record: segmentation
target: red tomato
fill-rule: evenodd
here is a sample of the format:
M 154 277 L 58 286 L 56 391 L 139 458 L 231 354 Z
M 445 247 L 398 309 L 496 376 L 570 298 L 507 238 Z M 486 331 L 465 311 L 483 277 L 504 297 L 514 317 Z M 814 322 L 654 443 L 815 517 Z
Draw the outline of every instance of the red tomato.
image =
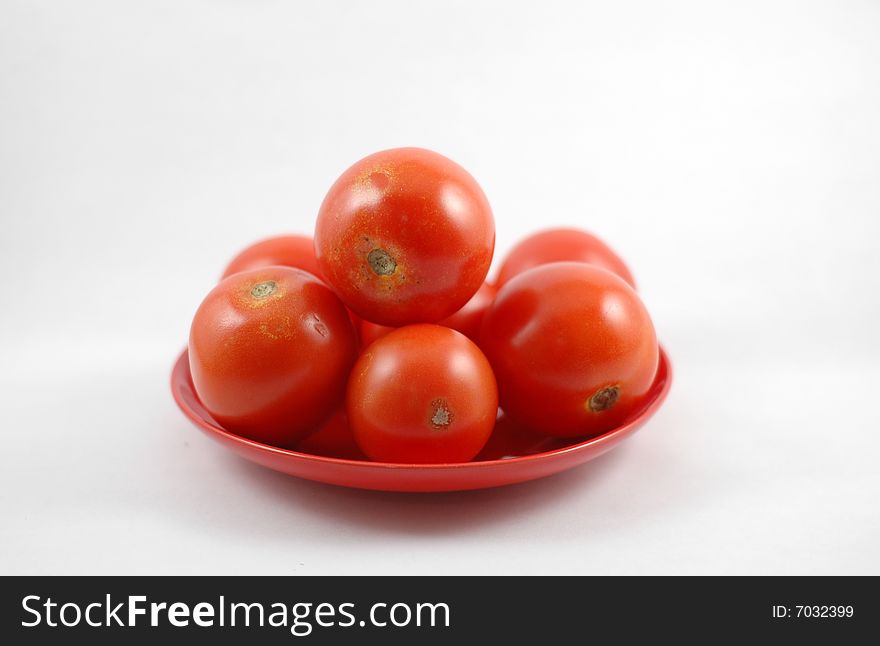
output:
M 493 305 L 485 316 L 480 343 L 496 374 L 502 409 L 515 420 L 533 430 L 557 437 L 571 437 L 593 435 L 613 429 L 643 405 L 657 370 L 659 351 L 654 328 L 648 313 L 635 291 L 619 277 L 605 270 L 584 263 L 564 262 L 539 266 L 516 276 L 500 289 Z
M 457 312 L 437 324 L 454 329 L 462 333 L 476 343 L 478 341 L 483 318 L 495 297 L 496 290 L 490 283 L 484 283 L 469 301 Z M 397 328 L 369 322 L 361 319 L 360 326 L 360 335 L 362 347 L 366 346 Z
M 553 262 L 566 261 L 584 262 L 601 267 L 618 275 L 635 288 L 636 286 L 633 276 L 624 262 L 612 249 L 595 236 L 582 230 L 561 228 L 544 230 L 525 238 L 508 253 L 501 266 L 496 283 L 499 288 L 514 276 L 533 267 Z
M 266 239 L 253 244 L 243 250 L 229 263 L 222 276 L 224 278 L 238 272 L 276 265 L 298 268 L 320 277 L 320 273 L 314 251 L 314 247 L 312 238 L 300 235 L 283 235 Z
M 315 249 L 322 274 L 350 309 L 362 318 L 387 326 L 397 326 L 417 322 L 436 322 L 456 312 L 471 298 L 485 279 L 494 250 L 495 232 L 491 209 L 479 185 L 463 168 L 437 153 L 417 148 L 401 148 L 376 153 L 361 160 L 345 171 L 330 189 L 319 211 L 315 234 Z
M 363 461 L 367 459 L 355 441 L 344 410 L 340 409 L 317 431 L 309 435 L 294 445 L 296 451 L 313 455 L 343 459 Z
M 367 456 L 376 461 L 399 463 L 452 463 L 469 461 L 481 450 L 492 432 L 497 412 L 497 388 L 490 365 L 478 347 L 463 335 L 451 329 L 435 325 L 419 324 L 400 328 L 377 340 L 364 351 L 353 368 L 347 390 L 346 407 L 355 440 Z
M 312 275 L 297 269 L 277 266 L 237 273 L 223 280 L 210 292 L 198 309 L 192 324 L 189 343 L 189 359 L 195 390 L 205 407 L 218 422 L 232 432 L 267 444 L 286 445 L 318 427 L 340 405 L 348 374 L 356 356 L 356 339 L 346 309 L 329 288 Z

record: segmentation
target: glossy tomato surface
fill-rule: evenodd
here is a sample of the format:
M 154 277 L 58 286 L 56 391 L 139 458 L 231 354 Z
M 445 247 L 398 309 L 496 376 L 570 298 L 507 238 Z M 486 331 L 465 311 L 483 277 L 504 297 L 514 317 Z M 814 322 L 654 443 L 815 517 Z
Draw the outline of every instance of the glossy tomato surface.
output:
M 570 228 L 559 228 L 540 231 L 520 241 L 506 256 L 499 270 L 496 283 L 499 288 L 515 276 L 530 268 L 554 262 L 569 261 L 585 262 L 605 269 L 621 277 L 635 289 L 635 281 L 629 269 L 620 256 L 599 238 L 583 230 Z
M 496 383 L 489 363 L 476 345 L 461 333 L 438 325 L 418 324 L 399 328 L 372 343 L 360 356 L 351 373 L 346 396 L 346 408 L 355 440 L 367 456 L 376 461 L 403 463 L 446 463 L 465 462 L 473 458 L 485 445 L 494 427 L 498 403 Z
M 515 421 L 532 430 L 559 437 L 586 436 L 612 430 L 643 404 L 657 371 L 659 352 L 653 324 L 647 311 L 636 292 L 621 278 L 603 269 L 585 263 L 566 262 L 542 265 L 519 274 L 502 287 L 484 320 L 480 343 L 494 370 L 498 383 L 501 408 Z
M 314 245 L 311 237 L 300 235 L 282 235 L 259 241 L 242 250 L 229 264 L 223 274 L 223 278 L 239 272 L 276 265 L 285 266 L 301 269 L 319 277 L 320 273 L 314 251 Z
M 495 234 L 493 217 L 488 201 L 476 181 L 458 164 L 434 152 L 417 148 L 399 148 L 376 153 L 361 160 L 345 171 L 330 189 L 320 208 L 315 231 L 315 251 L 322 274 L 348 307 L 360 317 L 378 324 L 396 326 L 417 322 L 436 322 L 456 312 L 475 294 L 486 277 L 494 250 Z
M 234 274 L 220 282 L 208 295 L 198 309 L 192 323 L 189 344 L 189 359 L 194 387 L 205 407 L 218 422 L 235 433 L 272 445 L 286 445 L 314 430 L 340 405 L 350 367 L 356 358 L 357 345 L 353 328 L 345 308 L 332 291 L 313 275 L 297 269 L 274 266 Z

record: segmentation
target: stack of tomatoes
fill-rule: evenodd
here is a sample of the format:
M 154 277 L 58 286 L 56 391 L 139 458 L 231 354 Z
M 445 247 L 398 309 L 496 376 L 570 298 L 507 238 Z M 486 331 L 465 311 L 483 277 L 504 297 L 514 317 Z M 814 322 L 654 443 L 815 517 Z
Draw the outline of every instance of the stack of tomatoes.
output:
M 658 366 L 659 352 L 654 327 L 624 262 L 599 239 L 581 230 L 546 230 L 521 241 L 505 258 L 493 283 L 486 282 L 494 249 L 495 231 L 490 205 L 475 179 L 453 161 L 425 149 L 405 148 L 378 152 L 352 165 L 332 186 L 319 210 L 314 237 L 283 236 L 256 243 L 237 256 L 194 315 L 189 343 L 189 359 L 194 389 L 208 412 L 229 431 L 266 444 L 332 456 L 398 463 L 453 463 L 473 460 L 490 440 L 501 408 L 506 420 L 528 433 L 565 438 L 592 436 L 613 429 L 643 407 Z

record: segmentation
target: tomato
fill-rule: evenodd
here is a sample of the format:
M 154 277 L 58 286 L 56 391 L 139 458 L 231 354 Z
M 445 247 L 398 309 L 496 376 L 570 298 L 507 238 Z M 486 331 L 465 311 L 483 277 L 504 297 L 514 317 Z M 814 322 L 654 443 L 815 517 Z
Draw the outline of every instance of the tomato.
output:
M 500 268 L 496 282 L 499 288 L 516 275 L 533 267 L 553 262 L 566 261 L 575 261 L 584 262 L 601 267 L 618 275 L 634 288 L 636 284 L 630 271 L 621 258 L 609 247 L 596 236 L 578 229 L 559 228 L 541 231 L 522 240 L 506 256 Z
M 219 423 L 232 432 L 267 444 L 286 445 L 314 430 L 340 405 L 349 371 L 356 357 L 357 347 L 354 331 L 345 307 L 328 287 L 312 275 L 297 269 L 275 266 L 235 274 L 223 280 L 209 293 L 196 312 L 191 329 L 189 344 L 189 361 L 195 390 L 204 406 Z
M 314 251 L 314 247 L 312 238 L 300 235 L 283 235 L 262 240 L 249 246 L 240 252 L 229 264 L 223 274 L 223 278 L 242 271 L 276 265 L 298 268 L 320 277 L 320 273 Z
M 462 167 L 437 153 L 417 148 L 399 148 L 376 153 L 361 160 L 345 171 L 330 189 L 320 208 L 315 229 L 315 250 L 321 272 L 346 305 L 360 317 L 385 326 L 397 326 L 417 322 L 436 322 L 456 312 L 474 295 L 486 277 L 494 250 L 495 230 L 490 206 L 478 184 Z
M 354 440 L 344 409 L 340 408 L 318 431 L 312 433 L 294 445 L 296 451 L 313 455 L 343 459 L 363 461 L 367 459 Z
M 483 318 L 485 314 L 495 297 L 496 290 L 490 283 L 484 283 L 469 301 L 457 312 L 437 324 L 454 329 L 462 333 L 476 343 L 478 341 Z M 364 320 L 360 321 L 360 335 L 362 347 L 365 347 L 377 339 L 396 329 L 395 327 L 385 326 Z
M 351 373 L 346 396 L 346 407 L 355 440 L 367 456 L 376 461 L 399 463 L 452 463 L 469 461 L 483 448 L 493 429 L 497 410 L 497 386 L 489 363 L 476 345 L 459 332 L 437 325 L 420 324 L 398 328 L 374 342 L 360 356 Z
M 613 429 L 642 407 L 657 370 L 659 351 L 653 324 L 645 307 L 636 293 L 624 280 L 605 270 L 585 263 L 563 262 L 535 267 L 513 278 L 500 289 L 484 320 L 480 343 L 497 376 L 501 407 L 511 418 L 535 431 L 558 437 L 571 437 L 593 435 Z

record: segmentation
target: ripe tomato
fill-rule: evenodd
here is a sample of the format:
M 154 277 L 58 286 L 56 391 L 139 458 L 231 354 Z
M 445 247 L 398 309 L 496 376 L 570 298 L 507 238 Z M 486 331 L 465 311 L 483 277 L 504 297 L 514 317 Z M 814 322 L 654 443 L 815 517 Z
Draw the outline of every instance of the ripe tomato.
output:
M 495 297 L 496 290 L 490 283 L 484 283 L 474 295 L 462 308 L 437 324 L 457 330 L 475 342 L 478 342 L 483 318 Z M 364 320 L 360 321 L 360 335 L 362 347 L 365 347 L 377 339 L 396 329 L 395 327 L 385 326 Z
M 218 422 L 232 432 L 267 444 L 286 445 L 318 427 L 340 405 L 349 370 L 356 357 L 356 338 L 345 308 L 329 288 L 312 275 L 297 269 L 277 266 L 237 273 L 223 280 L 209 293 L 196 312 L 191 329 L 189 344 L 189 360 L 195 390 L 205 407 Z
M 298 268 L 320 277 L 320 273 L 314 251 L 314 247 L 312 238 L 300 235 L 283 235 L 262 240 L 249 246 L 240 252 L 229 264 L 221 277 L 225 278 L 235 273 L 248 270 L 276 265 Z
M 584 262 L 601 267 L 618 275 L 634 288 L 636 287 L 633 276 L 624 262 L 612 249 L 594 235 L 578 229 L 561 228 L 541 231 L 522 240 L 508 253 L 500 268 L 496 283 L 499 288 L 514 276 L 533 267 L 553 262 L 568 261 Z
M 315 231 L 315 251 L 322 274 L 350 309 L 362 318 L 387 326 L 397 326 L 417 322 L 436 322 L 456 312 L 474 295 L 487 274 L 494 249 L 495 234 L 493 217 L 487 200 L 476 181 L 461 167 L 437 153 L 417 148 L 399 148 L 376 153 L 361 160 L 345 171 L 330 189 L 320 208 Z
M 642 406 L 657 371 L 659 351 L 654 328 L 648 313 L 635 291 L 619 277 L 603 269 L 583 263 L 563 262 L 535 267 L 515 277 L 502 287 L 484 320 L 480 346 L 488 357 L 497 377 L 501 406 L 505 413 L 532 430 L 559 437 L 587 436 L 611 430 Z
M 483 448 L 492 431 L 497 413 L 497 388 L 490 365 L 478 347 L 463 335 L 451 329 L 435 325 L 420 324 L 400 328 L 377 340 L 362 353 L 352 371 L 346 395 L 346 407 L 355 440 L 367 456 L 376 461 L 399 463 L 451 463 L 469 461 Z

